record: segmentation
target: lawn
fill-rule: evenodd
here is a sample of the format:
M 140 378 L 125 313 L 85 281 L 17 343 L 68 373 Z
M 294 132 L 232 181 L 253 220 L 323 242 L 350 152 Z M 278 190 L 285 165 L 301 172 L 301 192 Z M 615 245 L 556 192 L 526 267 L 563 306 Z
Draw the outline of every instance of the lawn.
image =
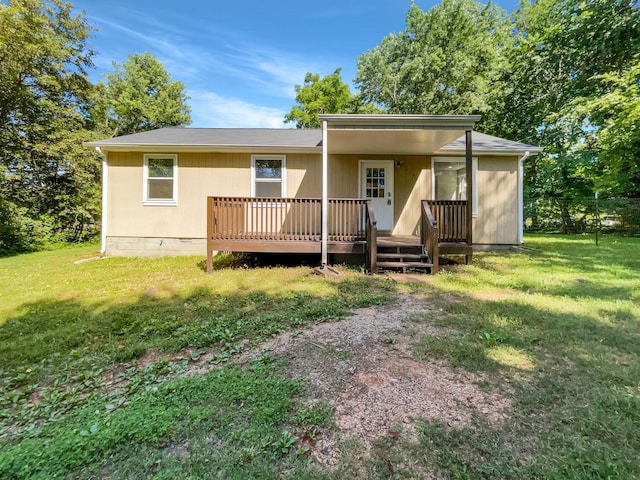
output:
M 416 282 L 398 282 L 344 268 L 341 277 L 324 279 L 305 268 L 220 268 L 207 276 L 200 258 L 152 259 L 95 259 L 95 245 L 0 259 L 0 478 L 345 478 L 359 473 L 370 478 L 418 478 L 433 474 L 448 478 L 640 478 L 640 239 L 605 237 L 598 246 L 588 237 L 528 236 L 525 250 L 476 254 L 473 266 L 461 267 Z M 389 304 L 402 292 L 426 298 L 443 311 L 436 316 L 425 313 L 418 321 L 432 324 L 445 333 L 415 337 L 411 356 L 418 361 L 442 360 L 455 372 L 478 372 L 503 387 L 511 402 L 506 422 L 496 428 L 479 414 L 468 428 L 451 428 L 444 422 L 414 419 L 416 435 L 381 437 L 366 456 L 358 455 L 351 439 L 344 439 L 339 466 L 330 472 L 316 464 L 308 449 L 318 431 L 340 433 L 332 420 L 332 405 L 308 398 L 305 379 L 288 376 L 286 360 L 266 352 L 241 365 L 234 359 L 283 331 L 300 332 L 314 323 L 338 320 L 355 308 Z

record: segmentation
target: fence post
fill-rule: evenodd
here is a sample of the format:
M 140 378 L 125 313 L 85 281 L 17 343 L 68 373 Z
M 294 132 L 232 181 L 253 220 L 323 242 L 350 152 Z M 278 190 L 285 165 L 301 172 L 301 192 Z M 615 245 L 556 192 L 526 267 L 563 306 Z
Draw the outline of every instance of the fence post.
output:
M 599 216 L 598 194 L 597 190 L 595 193 L 595 236 L 596 246 L 600 245 L 599 244 L 599 240 L 598 236 L 600 227 Z

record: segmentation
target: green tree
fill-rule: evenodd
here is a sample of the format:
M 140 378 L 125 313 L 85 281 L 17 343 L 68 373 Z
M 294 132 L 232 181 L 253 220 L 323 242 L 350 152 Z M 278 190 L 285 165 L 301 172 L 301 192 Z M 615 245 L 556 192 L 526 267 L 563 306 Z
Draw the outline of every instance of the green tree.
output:
M 603 171 L 596 183 L 596 188 L 611 195 L 620 195 L 640 197 L 640 56 L 621 73 L 613 72 L 598 77 L 608 91 L 603 95 L 578 99 L 575 103 L 577 111 L 589 119 L 590 124 L 595 127 L 594 136 Z
M 620 72 L 633 60 L 640 48 L 640 26 L 637 9 L 627 0 L 586 0 L 582 2 L 571 0 L 538 0 L 531 3 L 525 1 L 513 17 L 514 40 L 504 49 L 510 68 L 504 72 L 502 83 L 503 87 L 485 121 L 486 128 L 499 135 L 548 146 L 547 137 L 557 138 L 556 123 L 563 131 L 575 98 L 605 94 L 607 89 L 598 76 L 610 72 Z M 582 129 L 572 130 L 581 134 Z
M 513 16 L 514 41 L 504 49 L 511 68 L 503 76 L 501 94 L 494 97 L 492 107 L 483 120 L 483 128 L 489 133 L 542 146 L 546 150 L 528 161 L 525 173 L 526 191 L 529 197 L 553 197 L 561 209 L 565 230 L 575 229 L 569 219 L 577 197 L 591 196 L 606 175 L 610 185 L 623 180 L 607 174 L 615 158 L 599 153 L 602 114 L 588 110 L 602 104 L 597 100 L 608 95 L 613 85 L 605 79 L 619 76 L 630 64 L 634 64 L 640 49 L 640 26 L 637 7 L 628 0 L 538 0 L 534 2 L 525 2 Z
M 303 85 L 295 85 L 297 105 L 293 106 L 290 112 L 285 115 L 285 123 L 295 123 L 297 128 L 320 128 L 319 114 L 344 113 L 352 113 L 358 102 L 352 95 L 347 84 L 343 82 L 341 75 L 341 68 L 337 67 L 333 74 L 320 78 L 320 74 L 306 73 Z
M 413 4 L 407 15 L 405 30 L 398 34 L 392 34 L 384 38 L 381 44 L 358 58 L 356 84 L 365 100 L 381 106 L 390 113 L 466 114 L 485 112 L 489 108 L 491 93 L 501 88 L 498 82 L 506 65 L 500 49 L 509 38 L 505 11 L 490 3 L 486 5 L 470 0 L 445 0 L 425 13 Z
M 48 238 L 54 237 L 69 240 L 77 240 L 90 232 L 98 216 L 99 180 L 99 158 L 93 153 L 81 148 L 81 141 L 92 137 L 92 133 L 86 130 L 87 104 L 94 92 L 85 72 L 92 67 L 92 52 L 86 45 L 91 29 L 82 14 L 74 14 L 72 5 L 59 0 L 14 0 L 0 4 L 0 145 L 0 214 L 3 224 L 0 234 L 0 254 L 36 248 Z
M 155 57 L 149 53 L 129 55 L 128 60 L 121 65 L 114 62 L 114 71 L 106 75 L 106 83 L 99 86 L 102 93 L 94 109 L 94 120 L 98 129 L 111 136 L 130 134 L 170 126 L 185 126 L 191 123 L 190 108 L 187 104 L 188 98 L 183 84 L 172 79 L 169 73 Z

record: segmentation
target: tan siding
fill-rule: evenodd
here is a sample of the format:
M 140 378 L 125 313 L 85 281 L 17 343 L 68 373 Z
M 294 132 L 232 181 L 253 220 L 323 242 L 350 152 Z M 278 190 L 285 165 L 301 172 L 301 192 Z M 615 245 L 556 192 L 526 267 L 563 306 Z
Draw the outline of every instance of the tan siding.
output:
M 111 152 L 109 156 L 109 199 L 107 235 L 121 237 L 206 238 L 206 196 L 236 196 L 249 197 L 251 193 L 251 153 L 178 153 L 178 206 L 143 206 L 143 154 L 132 152 Z M 321 155 L 289 154 L 287 158 L 286 195 L 296 197 L 321 197 Z
M 391 160 L 395 163 L 400 162 L 400 166 L 394 169 L 394 234 L 403 235 L 410 235 L 416 233 L 420 218 L 420 200 L 430 198 L 431 187 L 430 158 L 426 156 L 355 155 L 330 155 L 329 160 L 329 197 L 344 198 L 357 198 L 359 194 L 359 160 Z
M 142 208 L 143 196 L 142 192 L 143 180 L 143 155 L 139 153 L 110 153 L 108 161 L 109 165 L 108 184 L 107 235 L 125 235 L 131 230 L 130 226 L 140 222 L 144 212 Z
M 328 196 L 331 198 L 358 198 L 359 194 L 358 174 L 359 164 L 361 157 L 352 155 L 330 155 L 328 161 L 329 176 L 328 181 Z
M 291 198 L 320 198 L 322 193 L 322 159 L 321 155 L 296 154 L 286 154 L 286 197 Z
M 423 156 L 406 156 L 395 159 L 401 162 L 400 166 L 395 169 L 394 181 L 395 185 L 395 210 L 394 215 L 395 225 L 393 233 L 397 235 L 415 235 L 419 233 L 418 227 L 420 222 L 420 210 L 421 200 L 430 198 L 431 186 L 431 161 L 429 157 Z
M 204 238 L 206 234 L 206 195 L 237 195 L 248 196 L 250 192 L 250 154 L 228 154 L 186 153 L 178 154 L 178 206 L 155 206 L 143 205 L 143 153 L 111 153 L 110 157 L 109 180 L 109 207 L 108 236 L 168 237 L 173 238 Z
M 480 157 L 478 161 L 478 215 L 474 223 L 474 243 L 485 244 L 516 244 L 518 232 L 518 186 L 517 169 L 518 161 L 517 157 Z
M 251 153 L 178 153 L 178 206 L 143 206 L 143 153 L 109 153 L 109 201 L 107 235 L 120 237 L 187 238 L 204 238 L 206 234 L 206 195 L 250 197 L 251 187 Z M 329 196 L 336 198 L 357 198 L 359 194 L 359 160 L 392 160 L 401 164 L 394 171 L 395 182 L 394 203 L 394 234 L 405 235 L 416 234 L 420 216 L 420 200 L 431 198 L 431 159 L 426 156 L 349 155 L 329 155 Z M 517 244 L 518 221 L 517 184 L 517 157 L 480 157 L 478 175 L 479 195 L 478 216 L 474 221 L 474 243 Z M 286 175 L 286 196 L 320 198 L 322 190 L 322 162 L 319 154 L 287 154 Z

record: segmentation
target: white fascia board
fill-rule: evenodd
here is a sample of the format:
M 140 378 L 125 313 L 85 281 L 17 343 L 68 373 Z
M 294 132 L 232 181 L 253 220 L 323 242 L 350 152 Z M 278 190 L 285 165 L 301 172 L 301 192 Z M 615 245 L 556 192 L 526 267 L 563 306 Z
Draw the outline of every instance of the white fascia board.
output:
M 476 156 L 488 155 L 499 156 L 521 156 L 528 152 L 532 155 L 543 152 L 543 148 L 539 147 L 532 147 L 525 149 L 515 149 L 511 150 L 501 149 L 497 150 L 481 149 L 474 148 L 472 153 Z M 460 149 L 441 149 L 435 152 L 434 155 L 441 156 L 459 156 L 465 154 L 465 148 Z
M 481 115 L 397 115 L 375 114 L 368 115 L 350 114 L 321 114 L 319 117 L 321 121 L 326 121 L 329 129 L 334 125 L 345 125 L 373 127 L 426 127 L 434 129 L 472 129 L 476 122 L 480 121 Z
M 219 153 L 256 153 L 256 152 L 268 154 L 299 153 L 313 153 L 322 154 L 322 146 L 307 147 L 293 146 L 230 146 L 208 145 L 184 145 L 138 144 L 121 144 L 115 145 L 93 144 L 88 142 L 82 144 L 88 147 L 95 146 L 99 146 L 102 151 L 106 153 L 111 152 L 144 152 L 167 153 L 185 152 L 206 153 L 216 152 Z

